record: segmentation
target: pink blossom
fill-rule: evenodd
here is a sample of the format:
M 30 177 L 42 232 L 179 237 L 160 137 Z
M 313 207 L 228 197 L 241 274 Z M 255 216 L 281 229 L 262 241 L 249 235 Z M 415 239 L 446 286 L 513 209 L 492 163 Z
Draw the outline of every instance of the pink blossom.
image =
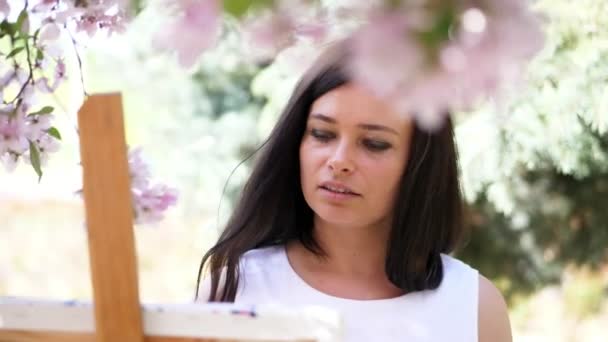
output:
M 220 8 L 217 0 L 177 0 L 176 4 L 179 10 L 177 18 L 155 36 L 154 43 L 157 48 L 167 51 L 176 51 L 179 63 L 185 67 L 192 67 L 204 50 L 212 46 L 216 42 L 220 27 Z
M 158 185 L 140 192 L 134 192 L 133 197 L 135 216 L 135 223 L 154 223 L 162 220 L 163 214 L 170 206 L 175 205 L 177 198 L 177 194 L 176 190 L 163 185 Z
M 164 185 L 157 185 L 145 192 L 145 195 L 156 198 L 157 202 L 156 202 L 155 210 L 163 211 L 167 210 L 170 206 L 175 205 L 177 201 L 177 191 Z
M 131 191 L 134 220 L 135 224 L 147 224 L 159 222 L 163 219 L 165 210 L 177 203 L 177 191 L 165 185 L 157 184 L 153 186 L 149 186 L 149 181 L 150 173 L 147 165 L 142 158 L 141 152 L 141 148 L 137 148 L 128 150 L 128 162 L 131 178 Z M 48 135 L 37 141 L 41 152 L 50 152 L 50 150 L 58 148 L 56 139 Z M 76 193 L 82 194 L 81 190 Z
M 28 79 L 29 76 L 28 71 L 27 72 L 24 68 L 18 67 L 15 70 L 15 76 L 18 82 L 23 83 L 25 83 Z
M 20 156 L 21 155 L 10 152 L 6 152 L 8 153 L 0 154 L 0 162 L 4 165 L 5 169 L 7 172 L 11 172 L 15 170 L 17 166 L 19 161 Z
M 131 188 L 139 190 L 143 190 L 147 188 L 149 183 L 150 171 L 148 165 L 144 161 L 141 154 L 142 153 L 141 148 L 137 148 L 128 151 L 128 161 L 130 173 L 131 183 Z
M 41 135 L 35 142 L 39 148 L 40 152 L 43 153 L 53 153 L 58 151 L 60 147 L 59 141 L 54 137 L 47 133 L 48 134 Z
M 33 141 L 37 148 L 39 153 L 40 165 L 45 167 L 48 162 L 50 152 L 51 153 L 57 152 L 60 147 L 59 141 L 50 135 L 48 134 L 41 134 L 37 139 Z M 31 164 L 31 160 L 28 152 L 24 160 L 26 163 Z
M 378 95 L 383 97 L 391 94 L 400 86 L 412 80 L 422 70 L 424 59 L 420 46 L 408 35 L 408 24 L 406 19 L 403 15 L 396 13 L 386 13 L 376 17 L 359 31 L 355 33 L 352 43 L 353 54 L 354 54 L 350 69 L 355 81 L 366 86 Z
M 302 40 L 315 44 L 323 43 L 329 33 L 329 12 L 306 0 L 280 0 L 275 3 L 274 8 L 252 14 L 245 19 L 242 26 L 242 34 L 247 45 L 254 58 L 261 59 L 273 58 L 298 42 Z
M 245 39 L 248 43 L 253 52 L 261 57 L 270 57 L 274 56 L 280 51 L 291 45 L 295 42 L 295 31 L 296 24 L 294 20 L 286 10 L 276 10 L 274 11 L 268 11 L 251 18 L 244 23 L 243 27 L 243 31 Z
M 35 81 L 35 85 L 38 90 L 44 93 L 52 93 L 55 89 L 47 77 L 40 77 Z
M 63 59 L 58 59 L 57 62 L 54 73 L 54 77 L 57 79 L 64 80 L 66 79 L 66 67 L 65 63 Z
M 29 147 L 29 143 L 26 136 L 27 130 L 26 120 L 22 114 L 18 111 L 16 115 L 7 115 L 6 112 L 12 112 L 11 107 L 0 110 L 0 155 L 1 155 L 7 152 L 12 152 L 20 154 L 26 151 Z
M 35 144 L 40 153 L 40 157 L 41 165 L 44 165 L 48 159 L 48 154 L 58 151 L 59 146 L 59 142 L 53 137 L 46 132 L 51 126 L 51 122 L 53 118 L 51 115 L 30 115 L 26 116 L 27 110 L 25 103 L 22 103 L 13 114 L 15 106 L 9 105 L 0 111 L 0 157 L 7 170 L 14 170 L 21 156 L 26 163 L 31 163 L 29 155 L 30 143 Z
M 89 36 L 93 36 L 96 34 L 99 27 L 99 22 L 101 18 L 93 13 L 86 13 L 77 20 L 77 30 L 86 32 Z
M 39 139 L 41 136 L 46 135 L 46 131 L 52 126 L 51 121 L 55 118 L 51 115 L 47 114 L 45 115 L 37 115 L 27 116 L 26 121 L 28 123 L 27 128 L 26 135 L 28 139 L 33 141 Z
M 44 76 L 39 78 L 35 81 L 35 85 L 38 90 L 44 93 L 51 93 L 55 91 L 67 78 L 65 62 L 60 58 L 56 63 L 54 73 L 54 77 L 51 83 L 50 79 Z M 48 60 L 44 59 L 42 63 L 48 63 Z
M 3 89 L 8 86 L 8 84 L 12 81 L 15 76 L 15 72 L 14 68 L 10 67 L 4 74 L 5 75 L 0 76 L 0 89 Z
M 481 98 L 498 94 L 501 87 L 514 81 L 521 74 L 524 64 L 542 48 L 544 39 L 540 26 L 539 19 L 530 12 L 525 11 L 524 5 L 519 1 L 509 1 L 510 5 L 504 4 L 500 5 L 491 2 L 494 6 L 498 6 L 502 11 L 488 12 L 482 12 L 476 9 L 466 10 L 465 15 L 473 11 L 484 18 L 483 30 L 476 32 L 464 29 L 460 31 L 458 35 L 452 43 L 459 49 L 463 58 L 463 67 L 456 71 L 461 86 L 462 100 L 463 104 L 470 104 Z
M 313 42 L 318 43 L 322 42 L 326 37 L 328 33 L 328 25 L 327 23 L 316 21 L 318 22 L 313 22 L 298 24 L 295 29 L 295 33 L 297 36 L 310 38 Z
M 45 19 L 45 23 L 55 23 L 60 26 L 63 26 L 70 22 L 76 23 L 76 30 L 83 32 L 90 36 L 94 35 L 100 30 L 111 34 L 115 32 L 124 32 L 126 24 L 130 18 L 128 14 L 130 13 L 130 2 L 126 0 L 90 0 L 83 2 L 66 1 L 58 3 L 54 0 L 53 3 L 46 1 L 34 7 L 37 11 L 46 12 L 52 11 L 53 15 Z M 54 37 L 57 33 L 54 28 L 50 28 L 52 32 L 49 32 L 50 38 Z M 45 35 L 41 38 L 47 38 Z
M 413 116 L 422 127 L 431 130 L 439 128 L 446 114 L 453 111 L 470 109 L 481 100 L 489 96 L 496 96 L 504 85 L 514 81 L 521 72 L 524 64 L 542 48 L 543 36 L 538 17 L 528 10 L 523 0 L 501 1 L 486 0 L 481 2 L 480 8 L 463 8 L 460 13 L 460 26 L 454 27 L 452 36 L 447 40 L 439 43 L 435 50 L 431 50 L 412 37 L 418 32 L 426 30 L 421 20 L 412 20 L 412 14 L 417 11 L 396 10 L 390 13 L 378 14 L 371 18 L 370 23 L 355 34 L 352 40 L 354 55 L 351 71 L 355 80 L 381 96 L 389 98 L 399 112 Z M 428 19 L 430 13 L 421 13 Z
M 22 23 L 20 28 L 21 32 L 29 33 L 30 31 L 30 17 L 28 16 L 26 16 Z
M 37 99 L 36 84 L 32 85 L 31 83 L 27 83 L 27 84 L 23 90 L 20 97 L 21 101 L 21 103 L 19 107 L 19 110 L 25 114 L 25 113 L 29 112 L 32 105 L 36 103 Z
M 141 157 L 141 149 L 137 148 L 129 151 L 128 158 L 131 177 L 131 182 L 133 206 L 135 222 L 143 224 L 159 222 L 163 217 L 163 214 L 168 208 L 176 203 L 177 199 L 177 191 L 164 185 L 159 185 L 149 186 L 149 181 L 150 173 L 148 167 Z
M 458 101 L 459 93 L 459 88 L 458 79 L 452 74 L 441 70 L 427 73 L 414 81 L 415 86 L 403 87 L 394 94 L 393 103 L 396 110 L 405 115 L 412 117 L 421 128 L 428 131 L 434 131 L 440 128 L 451 106 Z
M 56 0 L 38 0 L 32 7 L 32 12 L 46 12 L 50 11 L 55 7 L 57 7 L 59 2 Z
M 56 11 L 54 21 L 58 24 L 63 26 L 69 21 L 75 18 L 79 18 L 85 14 L 85 9 L 73 7 L 72 3 L 67 3 L 66 7 Z
M 0 20 L 3 20 L 10 12 L 10 7 L 7 0 L 0 0 Z
M 41 152 L 47 152 L 51 153 L 59 151 L 59 146 L 60 148 L 59 142 L 56 138 L 51 135 L 47 133 L 47 134 L 42 135 L 41 137 L 36 140 L 36 143 L 40 149 Z
M 39 36 L 38 43 L 42 44 L 47 41 L 53 41 L 58 39 L 61 33 L 60 28 L 55 22 L 50 22 L 45 24 L 41 28 L 41 30 Z

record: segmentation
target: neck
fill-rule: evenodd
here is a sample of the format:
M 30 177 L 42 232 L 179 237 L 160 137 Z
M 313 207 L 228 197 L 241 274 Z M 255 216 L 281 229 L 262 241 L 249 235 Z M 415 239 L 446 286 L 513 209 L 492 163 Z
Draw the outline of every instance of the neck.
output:
M 328 256 L 322 259 L 317 258 L 318 266 L 329 272 L 351 276 L 373 277 L 385 274 L 385 263 L 387 251 L 387 242 L 390 230 L 390 225 L 385 223 L 363 226 L 342 226 L 329 223 L 316 218 L 314 224 L 314 235 L 315 239 Z

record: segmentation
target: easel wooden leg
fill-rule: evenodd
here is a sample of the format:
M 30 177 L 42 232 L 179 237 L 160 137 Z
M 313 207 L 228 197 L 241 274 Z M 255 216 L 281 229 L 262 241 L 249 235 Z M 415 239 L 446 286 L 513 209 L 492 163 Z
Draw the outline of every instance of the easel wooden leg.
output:
M 96 335 L 98 342 L 143 341 L 143 332 L 138 290 L 138 280 L 133 228 L 133 216 L 129 172 L 123 118 L 121 94 L 102 94 L 90 96 L 85 102 L 78 114 L 81 155 L 83 170 L 83 191 L 85 203 L 90 259 L 95 311 Z

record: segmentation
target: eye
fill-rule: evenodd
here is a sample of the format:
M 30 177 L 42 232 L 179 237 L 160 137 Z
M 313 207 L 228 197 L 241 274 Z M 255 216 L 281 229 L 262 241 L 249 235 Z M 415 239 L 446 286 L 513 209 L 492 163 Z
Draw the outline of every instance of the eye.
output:
M 392 144 L 383 141 L 371 139 L 366 139 L 364 140 L 363 141 L 363 145 L 369 150 L 374 152 L 378 152 L 386 150 L 390 148 Z
M 311 129 L 309 134 L 317 140 L 322 142 L 326 142 L 334 138 L 335 138 L 335 134 L 329 131 L 322 130 L 316 129 Z

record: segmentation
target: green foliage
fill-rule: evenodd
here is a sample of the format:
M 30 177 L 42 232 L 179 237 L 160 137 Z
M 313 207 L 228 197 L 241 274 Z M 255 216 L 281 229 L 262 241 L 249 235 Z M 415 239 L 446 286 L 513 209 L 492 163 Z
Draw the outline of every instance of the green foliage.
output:
M 210 61 L 209 58 L 193 75 L 193 80 L 200 94 L 209 101 L 209 108 L 198 112 L 199 115 L 209 115 L 215 119 L 227 113 L 238 111 L 243 108 L 249 106 L 261 106 L 263 101 L 260 98 L 253 96 L 250 90 L 251 81 L 259 70 L 255 65 L 237 60 L 235 55 L 228 54 L 221 60 Z
M 50 127 L 47 131 L 48 134 L 55 138 L 59 140 L 62 140 L 61 134 L 60 133 L 56 127 Z
M 608 262 L 608 210 L 608 133 L 608 4 L 603 1 L 587 0 L 575 3 L 552 0 L 543 0 L 536 3 L 548 17 L 546 48 L 529 67 L 528 86 L 502 110 L 507 113 L 498 125 L 496 110 L 486 106 L 458 126 L 458 132 L 465 194 L 472 204 L 470 209 L 473 232 L 470 243 L 459 255 L 488 275 L 508 280 L 499 282 L 508 293 L 525 293 L 558 279 L 566 265 L 588 265 L 595 269 Z
M 441 9 L 430 30 L 421 33 L 420 38 L 424 44 L 430 48 L 434 48 L 442 42 L 447 41 L 452 33 L 453 28 L 456 22 L 456 11 L 452 8 L 450 8 L 449 3 L 446 3 Z
M 205 56 L 197 71 L 192 76 L 194 91 L 199 93 L 194 119 L 198 116 L 203 116 L 210 119 L 209 126 L 217 128 L 226 127 L 224 131 L 218 133 L 223 135 L 222 140 L 230 140 L 224 143 L 231 146 L 229 154 L 238 161 L 223 180 L 222 196 L 227 200 L 221 204 L 228 208 L 235 202 L 239 195 L 252 161 L 250 157 L 258 146 L 261 140 L 254 123 L 258 119 L 262 106 L 266 103 L 265 99 L 252 93 L 251 88 L 252 81 L 260 71 L 259 66 L 245 58 L 235 31 L 229 21 L 226 25 L 226 31 L 221 44 L 210 53 Z M 239 134 L 225 126 L 236 125 L 239 121 L 251 130 L 247 133 Z
M 7 58 L 11 58 L 15 56 L 25 49 L 25 47 L 21 46 L 13 49 L 6 57 Z
M 29 144 L 30 160 L 31 164 L 39 178 L 39 182 L 43 174 L 42 173 L 41 166 L 40 153 L 37 147 L 34 143 L 30 141 Z
M 237 18 L 244 16 L 248 11 L 261 9 L 270 7 L 274 5 L 275 0 L 222 0 L 223 8 L 225 12 Z
M 0 38 L 1 38 L 5 36 L 14 37 L 14 36 L 17 31 L 17 27 L 15 23 L 11 23 L 6 20 L 3 20 L 0 24 Z
M 51 114 L 54 110 L 55 109 L 51 106 L 44 106 L 43 108 L 35 112 L 29 113 L 28 116 L 43 115 Z

